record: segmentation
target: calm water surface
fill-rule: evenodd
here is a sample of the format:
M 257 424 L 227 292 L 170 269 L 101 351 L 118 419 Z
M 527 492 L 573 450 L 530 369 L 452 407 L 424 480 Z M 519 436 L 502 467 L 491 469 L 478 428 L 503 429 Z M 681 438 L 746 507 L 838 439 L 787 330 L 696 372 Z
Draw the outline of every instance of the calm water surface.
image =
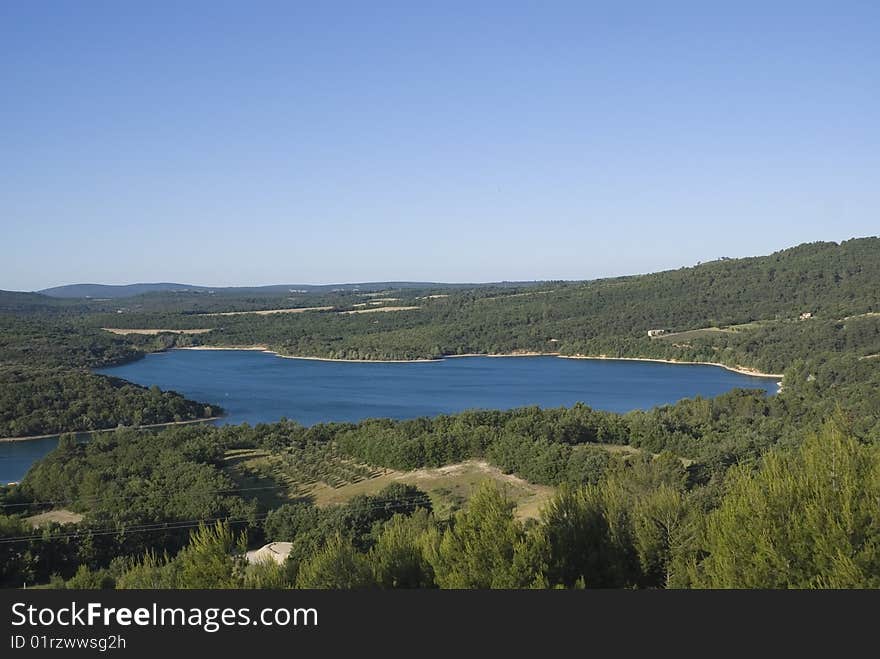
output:
M 617 412 L 644 409 L 698 395 L 713 397 L 737 387 L 762 389 L 773 394 L 777 389 L 776 380 L 742 375 L 718 367 L 630 361 L 561 359 L 553 357 L 528 357 L 506 358 L 468 357 L 416 363 L 353 363 L 279 358 L 272 354 L 255 351 L 204 351 L 176 350 L 152 355 L 133 363 L 98 371 L 147 386 L 155 384 L 164 389 L 174 390 L 191 399 L 223 405 L 228 415 L 218 423 L 272 422 L 286 416 L 307 426 L 322 421 L 356 421 L 371 417 L 413 418 L 478 408 L 505 409 L 528 405 L 553 407 L 583 402 L 592 407 Z M 0 444 L 0 482 L 20 479 L 30 465 L 54 447 L 55 439 Z

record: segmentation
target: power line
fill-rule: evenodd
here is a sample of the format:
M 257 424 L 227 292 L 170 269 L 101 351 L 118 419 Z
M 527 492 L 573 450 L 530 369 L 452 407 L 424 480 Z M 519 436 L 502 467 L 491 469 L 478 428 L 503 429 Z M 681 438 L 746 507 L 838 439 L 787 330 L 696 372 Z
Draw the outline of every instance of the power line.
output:
M 50 541 L 74 538 L 136 533 L 194 528 L 206 523 L 215 523 L 219 521 L 225 521 L 231 523 L 246 523 L 263 521 L 272 513 L 268 512 L 251 517 L 235 518 L 221 517 L 192 520 L 163 522 L 101 529 L 95 530 L 87 529 L 63 533 L 47 537 L 43 534 L 34 534 L 27 536 L 14 536 L 0 539 L 0 544 L 10 544 L 15 542 L 34 541 Z M 418 502 L 425 502 L 429 498 L 425 495 L 414 495 L 410 497 L 388 499 L 383 503 L 371 502 L 366 510 L 395 509 L 403 508 Z
M 66 503 L 97 501 L 105 498 L 122 499 L 126 499 L 149 496 L 142 493 L 130 493 L 126 495 L 117 495 L 113 496 L 103 495 L 93 495 L 71 499 L 62 499 L 0 504 L 0 508 L 49 505 L 54 505 Z M 234 493 L 248 491 L 270 490 L 277 489 L 286 489 L 281 485 L 274 485 L 272 486 L 246 488 L 229 488 L 213 490 L 207 490 L 199 491 L 198 494 L 215 494 Z
M 157 531 L 185 529 L 198 527 L 203 524 L 215 523 L 221 521 L 225 521 L 229 523 L 245 523 L 253 521 L 263 521 L 268 514 L 267 513 L 250 518 L 226 518 L 222 517 L 172 522 L 137 525 L 129 527 L 118 527 L 114 529 L 109 528 L 94 530 L 86 530 L 64 533 L 47 537 L 43 535 L 17 536 L 0 539 L 0 544 L 10 544 L 15 542 L 32 541 L 49 541 L 69 539 L 77 539 L 83 537 L 103 536 L 116 534 L 143 533 Z
M 142 497 L 146 499 L 149 495 L 152 499 L 170 499 L 171 495 L 164 495 L 152 496 L 148 494 L 132 492 L 127 494 L 113 495 L 93 495 L 68 499 L 62 499 L 9 503 L 0 504 L 0 508 L 52 505 L 82 502 L 93 502 L 108 498 L 119 500 L 124 500 Z M 244 492 L 278 490 L 290 490 L 287 486 L 280 484 L 275 485 L 245 488 L 229 488 L 202 490 L 198 491 L 198 495 L 221 494 L 233 494 Z M 395 496 L 394 500 L 400 498 Z

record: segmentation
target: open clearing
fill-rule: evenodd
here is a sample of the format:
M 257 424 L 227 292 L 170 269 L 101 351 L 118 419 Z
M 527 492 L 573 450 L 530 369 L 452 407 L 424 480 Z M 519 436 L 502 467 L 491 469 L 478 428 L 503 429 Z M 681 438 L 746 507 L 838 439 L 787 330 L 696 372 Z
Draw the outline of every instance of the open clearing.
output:
M 734 333 L 736 330 L 728 329 L 724 329 L 717 327 L 704 328 L 663 334 L 656 336 L 650 338 L 665 341 L 674 340 L 679 342 L 683 341 L 686 342 L 697 338 L 710 337 L 720 334 L 727 334 Z
M 415 486 L 429 494 L 436 513 L 439 517 L 445 517 L 462 506 L 482 482 L 489 480 L 496 482 L 516 505 L 516 514 L 519 519 L 537 518 L 541 508 L 554 493 L 554 488 L 530 483 L 514 475 L 503 474 L 500 470 L 484 461 L 470 460 L 465 462 L 441 467 L 403 472 L 388 469 L 383 475 L 335 488 L 319 483 L 314 486 L 310 493 L 316 505 L 324 506 L 342 503 L 359 494 L 367 495 L 375 494 L 392 483 L 405 483 Z
M 116 328 L 100 328 L 103 330 L 114 334 L 123 335 L 135 334 L 152 335 L 157 335 L 163 333 L 186 334 L 204 334 L 212 331 L 212 328 L 204 329 L 150 329 L 140 328 L 136 329 Z
M 399 298 L 378 298 L 368 302 L 358 303 L 350 305 L 354 308 L 361 308 L 381 305 L 387 302 L 399 301 Z
M 740 332 L 753 330 L 780 322 L 776 320 L 759 320 L 741 324 L 718 327 L 716 326 L 676 332 L 671 332 L 651 337 L 654 340 L 682 342 L 686 343 L 689 340 L 701 338 L 709 338 L 723 334 L 734 334 Z
M 478 301 L 486 301 L 506 299 L 513 298 L 530 296 L 547 294 L 555 292 L 556 288 L 552 290 L 536 291 L 517 293 L 480 298 Z
M 203 316 L 232 316 L 252 314 L 259 315 L 285 314 L 290 313 L 301 313 L 315 311 L 327 311 L 335 308 L 332 306 L 321 306 L 319 307 L 312 307 L 279 309 L 227 312 L 219 312 L 199 314 Z
M 473 460 L 437 468 L 403 471 L 360 466 L 363 475 L 340 479 L 338 475 L 355 464 L 350 461 L 337 459 L 328 461 L 328 476 L 318 477 L 292 474 L 282 458 L 263 450 L 249 449 L 234 449 L 227 452 L 225 469 L 246 498 L 255 497 L 264 508 L 272 508 L 298 500 L 309 500 L 322 507 L 341 504 L 358 495 L 373 495 L 392 483 L 407 483 L 418 487 L 430 496 L 436 514 L 443 518 L 457 510 L 468 500 L 480 483 L 489 479 L 499 484 L 516 505 L 516 516 L 521 519 L 537 517 L 541 508 L 554 492 L 554 488 L 530 483 L 516 476 L 504 474 L 498 469 L 481 460 Z
M 242 496 L 257 499 L 262 508 L 269 509 L 297 501 L 310 501 L 322 507 L 342 504 L 359 495 L 374 495 L 392 483 L 403 483 L 415 486 L 428 494 L 438 518 L 448 517 L 466 503 L 480 484 L 488 480 L 497 483 L 515 505 L 515 516 L 521 520 L 538 518 L 541 510 L 556 492 L 554 487 L 535 484 L 501 470 L 482 459 L 474 459 L 441 467 L 404 471 L 368 466 L 331 452 L 309 458 L 301 454 L 292 461 L 282 454 L 260 449 L 231 449 L 226 452 L 224 470 L 235 482 Z M 627 445 L 591 444 L 591 446 L 625 457 L 640 453 L 640 449 Z M 682 457 L 682 465 L 689 466 L 693 461 Z
M 358 314 L 378 312 L 385 312 L 402 311 L 419 309 L 421 307 L 415 306 L 386 306 L 382 307 L 376 307 L 338 312 L 344 314 Z
M 29 523 L 32 527 L 37 528 L 52 523 L 67 524 L 78 523 L 83 520 L 83 515 L 75 512 L 63 509 L 49 511 L 25 518 L 25 521 Z

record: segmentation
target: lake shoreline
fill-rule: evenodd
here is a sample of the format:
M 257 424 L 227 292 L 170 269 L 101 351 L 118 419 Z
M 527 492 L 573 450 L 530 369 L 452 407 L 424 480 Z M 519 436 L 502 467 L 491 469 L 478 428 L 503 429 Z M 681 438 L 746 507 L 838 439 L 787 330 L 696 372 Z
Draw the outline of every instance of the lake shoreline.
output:
M 348 359 L 307 356 L 285 355 L 271 349 L 267 346 L 254 345 L 250 346 L 197 346 L 177 347 L 172 349 L 179 350 L 238 350 L 259 351 L 274 355 L 281 358 L 320 361 L 352 363 L 424 363 L 441 362 L 447 359 L 473 357 L 503 358 L 512 357 L 536 357 L 543 356 L 569 359 L 648 362 L 681 365 L 699 365 L 719 367 L 739 374 L 756 377 L 782 379 L 784 374 L 766 373 L 750 367 L 738 366 L 730 366 L 722 363 L 703 361 L 688 361 L 668 359 L 637 357 L 609 357 L 605 355 L 564 355 L 558 352 L 515 351 L 510 353 L 489 354 L 483 353 L 467 353 L 451 355 L 446 355 L 436 358 L 428 358 L 392 360 Z
M 273 355 L 280 358 L 316 361 L 375 364 L 376 363 L 426 363 L 442 361 L 444 358 L 425 358 L 406 360 L 376 360 L 328 358 L 312 356 L 305 356 L 285 355 L 271 349 L 268 346 L 256 345 L 250 346 L 192 346 L 176 347 L 172 350 L 222 351 L 257 351 Z
M 571 359 L 629 361 L 651 362 L 680 365 L 702 365 L 719 367 L 739 374 L 756 377 L 782 379 L 785 374 L 778 374 L 766 373 L 749 367 L 737 366 L 735 367 L 716 362 L 698 361 L 688 361 L 654 358 L 619 357 L 597 356 L 573 355 L 558 355 L 562 358 Z
M 200 423 L 205 423 L 218 420 L 225 417 L 221 416 L 217 416 L 195 419 L 180 421 L 156 423 L 157 424 L 147 424 L 136 426 L 118 426 L 110 428 L 106 428 L 87 430 L 64 431 L 40 435 L 0 438 L 0 443 L 24 441 L 44 439 L 50 439 L 65 434 L 72 433 L 77 435 L 110 432 L 117 430 L 121 430 L 132 429 L 136 430 L 169 427 L 179 425 L 188 425 Z

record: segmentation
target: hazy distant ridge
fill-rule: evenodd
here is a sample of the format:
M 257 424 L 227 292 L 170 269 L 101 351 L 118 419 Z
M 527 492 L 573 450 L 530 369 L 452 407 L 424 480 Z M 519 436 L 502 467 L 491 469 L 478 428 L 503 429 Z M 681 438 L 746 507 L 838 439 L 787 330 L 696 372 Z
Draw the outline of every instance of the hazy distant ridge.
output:
M 126 285 L 110 285 L 85 283 L 65 285 L 44 289 L 36 292 L 53 297 L 66 298 L 110 298 L 127 297 L 154 292 L 181 291 L 207 291 L 212 289 L 200 286 L 172 283 L 138 283 Z
M 162 282 L 164 283 L 137 283 L 125 285 L 87 284 L 72 284 L 48 288 L 36 292 L 52 297 L 61 298 L 122 298 L 157 292 L 205 292 L 228 293 L 284 293 L 292 291 L 320 292 L 334 290 L 354 290 L 374 291 L 392 288 L 442 288 L 446 289 L 472 287 L 477 285 L 512 286 L 521 286 L 534 285 L 542 282 L 500 282 L 491 284 L 420 282 L 380 282 L 312 285 L 308 284 L 271 285 L 248 287 L 212 287 L 196 285 Z

